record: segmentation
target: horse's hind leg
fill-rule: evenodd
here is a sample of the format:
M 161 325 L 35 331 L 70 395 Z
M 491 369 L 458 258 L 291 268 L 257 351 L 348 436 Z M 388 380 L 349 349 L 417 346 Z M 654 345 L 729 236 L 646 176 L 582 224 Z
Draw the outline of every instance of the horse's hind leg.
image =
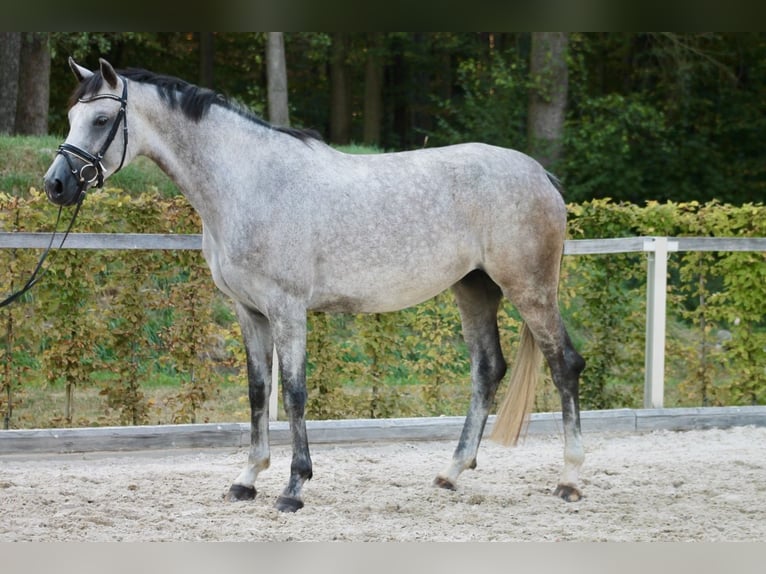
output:
M 564 469 L 554 494 L 568 501 L 578 501 L 582 496 L 578 486 L 579 472 L 584 460 L 584 450 L 582 444 L 579 408 L 579 376 L 585 366 L 585 361 L 575 350 L 570 338 L 562 323 L 560 327 L 560 344 L 552 346 L 547 352 L 543 347 L 543 352 L 551 369 L 553 379 L 561 397 L 565 442 Z
M 249 500 L 256 496 L 255 481 L 258 474 L 269 466 L 270 456 L 268 433 L 268 402 L 271 386 L 272 340 L 269 322 L 263 315 L 238 305 L 237 310 L 246 349 L 249 396 L 251 411 L 251 443 L 247 466 L 234 481 L 225 497 L 228 501 Z
M 578 486 L 579 472 L 584 460 L 584 451 L 581 437 L 578 390 L 579 386 L 579 376 L 585 365 L 583 358 L 577 353 L 565 328 L 559 311 L 555 288 L 551 286 L 550 289 L 526 290 L 521 295 L 517 294 L 512 300 L 532 333 L 550 368 L 552 378 L 561 398 L 565 445 L 564 454 L 564 468 L 557 487 L 553 493 L 567 501 L 576 501 L 582 497 Z
M 464 469 L 476 467 L 476 456 L 490 409 L 498 386 L 506 371 L 506 363 L 502 355 L 497 324 L 497 312 L 502 293 L 499 287 L 482 271 L 473 271 L 452 287 L 460 311 L 464 338 L 470 351 L 472 391 L 469 409 L 458 444 L 454 452 L 452 462 L 435 480 L 435 485 L 454 490 L 458 476 Z

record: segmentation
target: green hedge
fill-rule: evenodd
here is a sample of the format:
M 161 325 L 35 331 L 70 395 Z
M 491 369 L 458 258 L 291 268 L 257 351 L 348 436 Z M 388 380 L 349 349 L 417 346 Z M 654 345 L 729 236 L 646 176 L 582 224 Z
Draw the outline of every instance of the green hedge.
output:
M 12 417 L 13 402 L 23 401 L 25 386 L 33 379 L 68 390 L 65 414 L 49 424 L 139 424 L 149 422 L 152 405 L 145 389 L 171 378 L 177 386 L 173 400 L 175 422 L 195 421 L 196 414 L 223 381 L 246 386 L 243 351 L 230 303 L 215 290 L 200 252 L 62 250 L 51 257 L 48 274 L 23 301 L 0 311 L 0 409 L 10 426 L 24 423 Z M 468 359 L 460 334 L 460 321 L 450 292 L 400 313 L 360 316 L 311 314 L 309 318 L 309 418 L 416 416 L 465 413 L 470 392 Z M 669 256 L 669 280 L 666 406 L 763 404 L 766 400 L 766 266 L 763 252 L 747 253 L 679 253 Z M 582 408 L 640 407 L 643 393 L 645 288 L 646 262 L 643 254 L 564 257 L 560 304 L 576 344 L 589 363 L 582 380 Z M 766 209 L 761 205 L 648 203 L 645 207 L 597 200 L 569 206 L 571 239 L 645 235 L 688 236 L 766 236 Z M 76 232 L 194 233 L 200 231 L 199 219 L 183 198 L 168 199 L 152 192 L 133 197 L 117 189 L 89 194 L 76 226 Z M 25 198 L 0 195 L 0 230 L 48 231 L 56 213 L 41 193 L 33 191 Z M 0 294 L 19 287 L 35 264 L 40 251 L 4 249 L 0 251 Z M 72 410 L 71 394 L 85 386 L 97 388 L 120 420 L 80 420 Z M 500 312 L 503 347 L 512 359 L 520 320 L 509 303 Z M 558 410 L 558 398 L 548 379 L 537 395 L 537 410 Z

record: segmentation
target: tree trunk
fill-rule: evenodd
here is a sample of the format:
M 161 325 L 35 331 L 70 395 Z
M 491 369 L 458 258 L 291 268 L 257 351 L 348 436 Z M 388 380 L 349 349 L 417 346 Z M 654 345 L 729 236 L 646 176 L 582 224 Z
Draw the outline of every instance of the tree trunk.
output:
M 348 39 L 346 33 L 336 31 L 332 38 L 332 51 L 330 65 L 331 103 L 330 112 L 330 139 L 333 144 L 349 144 L 351 135 L 350 93 L 347 76 L 346 61 Z
M 533 32 L 531 38 L 530 69 L 531 88 L 529 92 L 528 113 L 528 142 L 530 154 L 548 168 L 560 158 L 568 88 L 568 70 L 566 56 L 568 41 L 567 33 L 549 32 Z
M 214 88 L 214 57 L 215 53 L 214 44 L 214 36 L 213 32 L 199 32 L 199 46 L 200 68 L 200 85 L 212 89 Z
M 383 82 L 382 48 L 379 33 L 371 33 L 366 59 L 365 78 L 363 143 L 366 145 L 376 146 L 380 144 L 383 107 L 383 98 L 382 94 Z
M 19 82 L 19 69 L 21 45 L 21 32 L 0 32 L 0 134 L 14 134 Z
M 50 74 L 51 60 L 47 33 L 34 33 L 30 32 L 22 34 L 19 64 L 19 82 L 15 126 L 15 133 L 26 135 L 47 135 L 50 91 Z
M 269 121 L 273 124 L 281 126 L 289 126 L 289 116 L 286 62 L 283 32 L 269 32 L 267 36 L 266 52 L 267 85 Z

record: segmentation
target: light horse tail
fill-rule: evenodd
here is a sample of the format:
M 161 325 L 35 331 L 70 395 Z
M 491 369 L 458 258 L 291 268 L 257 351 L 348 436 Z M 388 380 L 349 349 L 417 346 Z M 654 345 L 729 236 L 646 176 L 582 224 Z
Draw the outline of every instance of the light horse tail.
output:
M 490 439 L 506 446 L 517 444 L 519 438 L 527 422 L 534 403 L 535 391 L 541 372 L 541 365 L 543 356 L 528 326 L 523 324 L 516 359 L 511 372 L 509 386 L 505 396 L 498 410 L 491 434 Z
M 541 372 L 541 366 L 543 355 L 534 338 L 528 326 L 524 323 L 521 330 L 519 346 L 516 359 L 511 372 L 509 386 L 505 396 L 497 412 L 496 418 L 490 435 L 490 439 L 505 446 L 516 445 L 529 420 L 529 416 L 534 405 L 535 391 Z M 546 171 L 547 177 L 558 191 L 563 195 L 563 186 L 560 180 L 550 172 Z

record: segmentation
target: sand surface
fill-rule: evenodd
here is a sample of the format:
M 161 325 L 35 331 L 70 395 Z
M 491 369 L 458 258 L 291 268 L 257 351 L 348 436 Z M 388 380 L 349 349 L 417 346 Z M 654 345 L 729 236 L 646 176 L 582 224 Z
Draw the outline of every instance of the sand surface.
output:
M 613 541 L 766 541 L 766 428 L 742 427 L 684 432 L 658 431 L 644 434 L 586 433 L 586 460 L 582 475 L 583 501 L 568 504 L 550 495 L 562 466 L 561 436 L 529 436 L 521 446 L 508 449 L 486 441 L 480 449 L 477 469 L 462 474 L 456 493 L 432 487 L 432 479 L 448 462 L 455 443 L 446 441 L 313 446 L 314 478 L 304 489 L 305 508 L 295 514 L 281 514 L 272 507 L 289 474 L 290 448 L 274 447 L 271 467 L 259 477 L 257 498 L 252 502 L 226 503 L 221 497 L 246 461 L 246 449 L 227 449 L 39 456 L 0 456 L 0 541 Z

